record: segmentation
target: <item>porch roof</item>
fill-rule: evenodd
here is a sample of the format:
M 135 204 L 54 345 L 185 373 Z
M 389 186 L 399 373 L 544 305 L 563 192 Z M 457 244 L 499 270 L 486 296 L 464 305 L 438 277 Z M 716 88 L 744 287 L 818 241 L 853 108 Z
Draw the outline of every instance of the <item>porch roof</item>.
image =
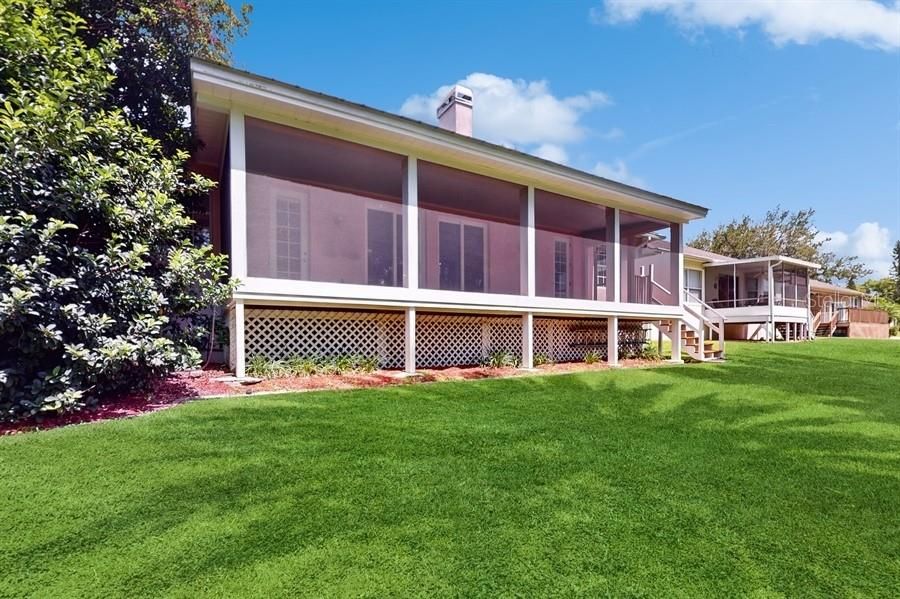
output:
M 810 287 L 813 292 L 839 293 L 854 296 L 865 296 L 866 294 L 860 291 L 813 279 L 810 279 Z
M 780 255 L 773 256 L 768 256 L 755 258 L 741 259 L 714 260 L 707 263 L 708 267 L 726 266 L 758 263 L 781 262 L 797 266 L 801 266 L 813 269 L 821 268 L 820 264 Z
M 301 111 L 305 124 L 316 114 L 332 133 L 336 127 L 390 141 L 400 139 L 413 150 L 437 152 L 445 159 L 453 155 L 465 156 L 467 160 L 483 160 L 488 169 L 504 168 L 544 183 L 559 181 L 564 185 L 578 186 L 602 197 L 604 204 L 684 223 L 707 216 L 708 208 L 699 205 L 608 179 L 520 151 L 460 134 L 423 122 L 207 60 L 194 57 L 191 61 L 192 81 L 196 98 L 205 95 L 226 107 L 235 104 L 255 102 L 267 114 L 276 114 L 284 107 Z M 591 197 L 578 197 L 588 201 L 596 201 Z M 502 178 L 501 174 L 480 173 Z

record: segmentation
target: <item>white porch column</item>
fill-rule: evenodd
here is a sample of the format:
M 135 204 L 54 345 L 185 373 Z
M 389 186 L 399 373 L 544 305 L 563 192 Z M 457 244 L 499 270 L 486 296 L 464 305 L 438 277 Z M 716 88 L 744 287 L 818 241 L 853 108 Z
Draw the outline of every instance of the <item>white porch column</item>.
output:
M 403 185 L 402 192 L 403 196 L 404 228 L 405 233 L 403 238 L 404 268 L 404 283 L 406 288 L 414 290 L 419 288 L 419 221 L 418 196 L 417 158 L 409 155 L 404 162 Z
M 416 312 L 415 308 L 407 308 L 405 314 L 405 372 L 408 374 L 415 374 L 416 370 Z
M 682 350 L 682 335 L 681 331 L 682 319 L 671 319 L 671 327 L 672 355 L 669 362 L 676 363 L 684 363 L 681 356 Z
M 620 222 L 620 212 L 618 208 L 607 209 L 607 226 L 609 233 L 607 236 L 611 251 L 607 252 L 607 277 L 608 285 L 612 285 L 613 291 L 611 298 L 607 291 L 607 299 L 616 302 L 622 301 L 621 296 L 621 271 Z
M 608 327 L 607 334 L 607 361 L 609 366 L 614 367 L 618 367 L 618 336 L 618 316 L 611 316 L 607 318 Z
M 767 282 L 768 288 L 768 300 L 769 316 L 767 326 L 767 341 L 771 342 L 775 342 L 775 328 L 774 305 L 775 298 L 774 279 L 774 274 L 772 262 L 768 260 L 767 264 L 768 272 L 768 278 Z
M 520 206 L 520 266 L 521 292 L 528 297 L 534 297 L 536 292 L 536 243 L 535 220 L 535 190 L 533 186 L 528 186 Z
M 533 351 L 533 313 L 529 312 L 522 315 L 522 355 L 521 368 L 526 369 L 530 369 L 534 368 Z
M 245 308 L 243 300 L 235 300 L 234 308 L 235 314 L 234 322 L 235 324 L 234 329 L 230 335 L 230 342 L 234 344 L 235 350 L 235 358 L 234 371 L 236 377 L 241 378 L 246 376 L 245 332 Z
M 246 179 L 245 124 L 243 112 L 239 109 L 232 108 L 230 112 L 228 133 L 230 158 L 229 173 L 229 192 L 230 228 L 229 258 L 232 276 L 241 279 L 247 278 L 247 271 Z
M 679 223 L 672 223 L 670 227 L 670 268 L 675 271 L 671 273 L 670 279 L 672 288 L 671 292 L 676 294 L 676 305 L 681 306 L 684 300 L 684 251 L 683 224 Z

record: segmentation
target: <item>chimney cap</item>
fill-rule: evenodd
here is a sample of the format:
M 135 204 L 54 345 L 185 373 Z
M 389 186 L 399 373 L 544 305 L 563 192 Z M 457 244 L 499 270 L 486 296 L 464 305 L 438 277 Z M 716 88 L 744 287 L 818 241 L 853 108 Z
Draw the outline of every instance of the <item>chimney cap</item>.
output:
M 458 104 L 462 106 L 473 107 L 473 94 L 472 90 L 462 85 L 457 84 L 452 86 L 444 100 L 437 109 L 437 117 L 440 118 L 453 104 Z

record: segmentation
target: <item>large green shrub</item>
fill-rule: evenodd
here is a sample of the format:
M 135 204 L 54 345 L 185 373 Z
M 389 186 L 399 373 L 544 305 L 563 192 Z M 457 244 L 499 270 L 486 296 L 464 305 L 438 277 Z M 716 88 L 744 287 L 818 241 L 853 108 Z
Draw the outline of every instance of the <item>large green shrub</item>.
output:
M 0 0 L 0 420 L 69 409 L 101 399 L 105 394 L 145 383 L 149 377 L 197 363 L 199 356 L 194 346 L 202 333 L 194 323 L 198 311 L 223 301 L 229 291 L 224 258 L 189 243 L 189 228 L 192 223 L 176 199 L 209 188 L 209 181 L 184 176 L 184 153 L 166 159 L 158 142 L 130 123 L 122 111 L 106 108 L 107 91 L 115 78 L 109 67 L 116 47 L 110 42 L 88 49 L 77 35 L 80 19 L 61 10 L 57 0 Z

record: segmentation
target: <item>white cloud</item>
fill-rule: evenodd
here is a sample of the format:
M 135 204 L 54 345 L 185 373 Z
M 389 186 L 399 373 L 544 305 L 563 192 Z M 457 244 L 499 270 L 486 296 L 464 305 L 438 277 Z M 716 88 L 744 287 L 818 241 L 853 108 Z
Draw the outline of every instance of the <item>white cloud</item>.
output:
M 611 141 L 620 139 L 624 137 L 624 131 L 619 128 L 615 127 L 599 135 L 599 138 L 606 141 Z
M 685 30 L 697 30 L 706 27 L 717 27 L 736 30 L 742 35 L 745 27 L 760 26 L 774 43 L 780 45 L 789 43 L 806 44 L 825 39 L 839 39 L 866 47 L 887 50 L 900 50 L 900 1 L 896 0 L 892 5 L 870 0 L 826 0 L 816 2 L 808 0 L 605 0 L 604 7 L 590 10 L 592 21 L 616 24 L 637 21 L 646 13 L 664 13 Z
M 561 164 L 566 164 L 568 161 L 568 154 L 564 148 L 555 144 L 545 143 L 535 148 L 532 152 L 535 156 Z
M 593 90 L 569 97 L 557 97 L 551 92 L 548 82 L 544 80 L 535 81 L 515 80 L 484 73 L 472 73 L 457 83 L 472 89 L 474 94 L 474 135 L 479 138 L 509 146 L 523 146 L 552 144 L 560 148 L 564 144 L 578 141 L 586 135 L 587 130 L 581 121 L 586 113 L 612 103 L 610 97 L 602 92 Z M 400 109 L 400 114 L 429 122 L 436 122 L 435 111 L 449 89 L 450 85 L 442 87 L 427 95 L 413 95 L 404 102 Z
M 623 160 L 617 158 L 613 163 L 599 162 L 590 171 L 601 177 L 638 187 L 645 187 L 646 185 L 642 179 L 631 174 L 627 166 Z
M 892 252 L 890 231 L 876 222 L 863 222 L 849 233 L 843 231 L 821 232 L 817 235 L 817 240 L 828 239 L 822 248 L 840 255 L 847 256 L 858 256 L 863 263 L 874 271 L 873 276 L 878 277 L 888 276 L 891 262 L 891 252 Z

